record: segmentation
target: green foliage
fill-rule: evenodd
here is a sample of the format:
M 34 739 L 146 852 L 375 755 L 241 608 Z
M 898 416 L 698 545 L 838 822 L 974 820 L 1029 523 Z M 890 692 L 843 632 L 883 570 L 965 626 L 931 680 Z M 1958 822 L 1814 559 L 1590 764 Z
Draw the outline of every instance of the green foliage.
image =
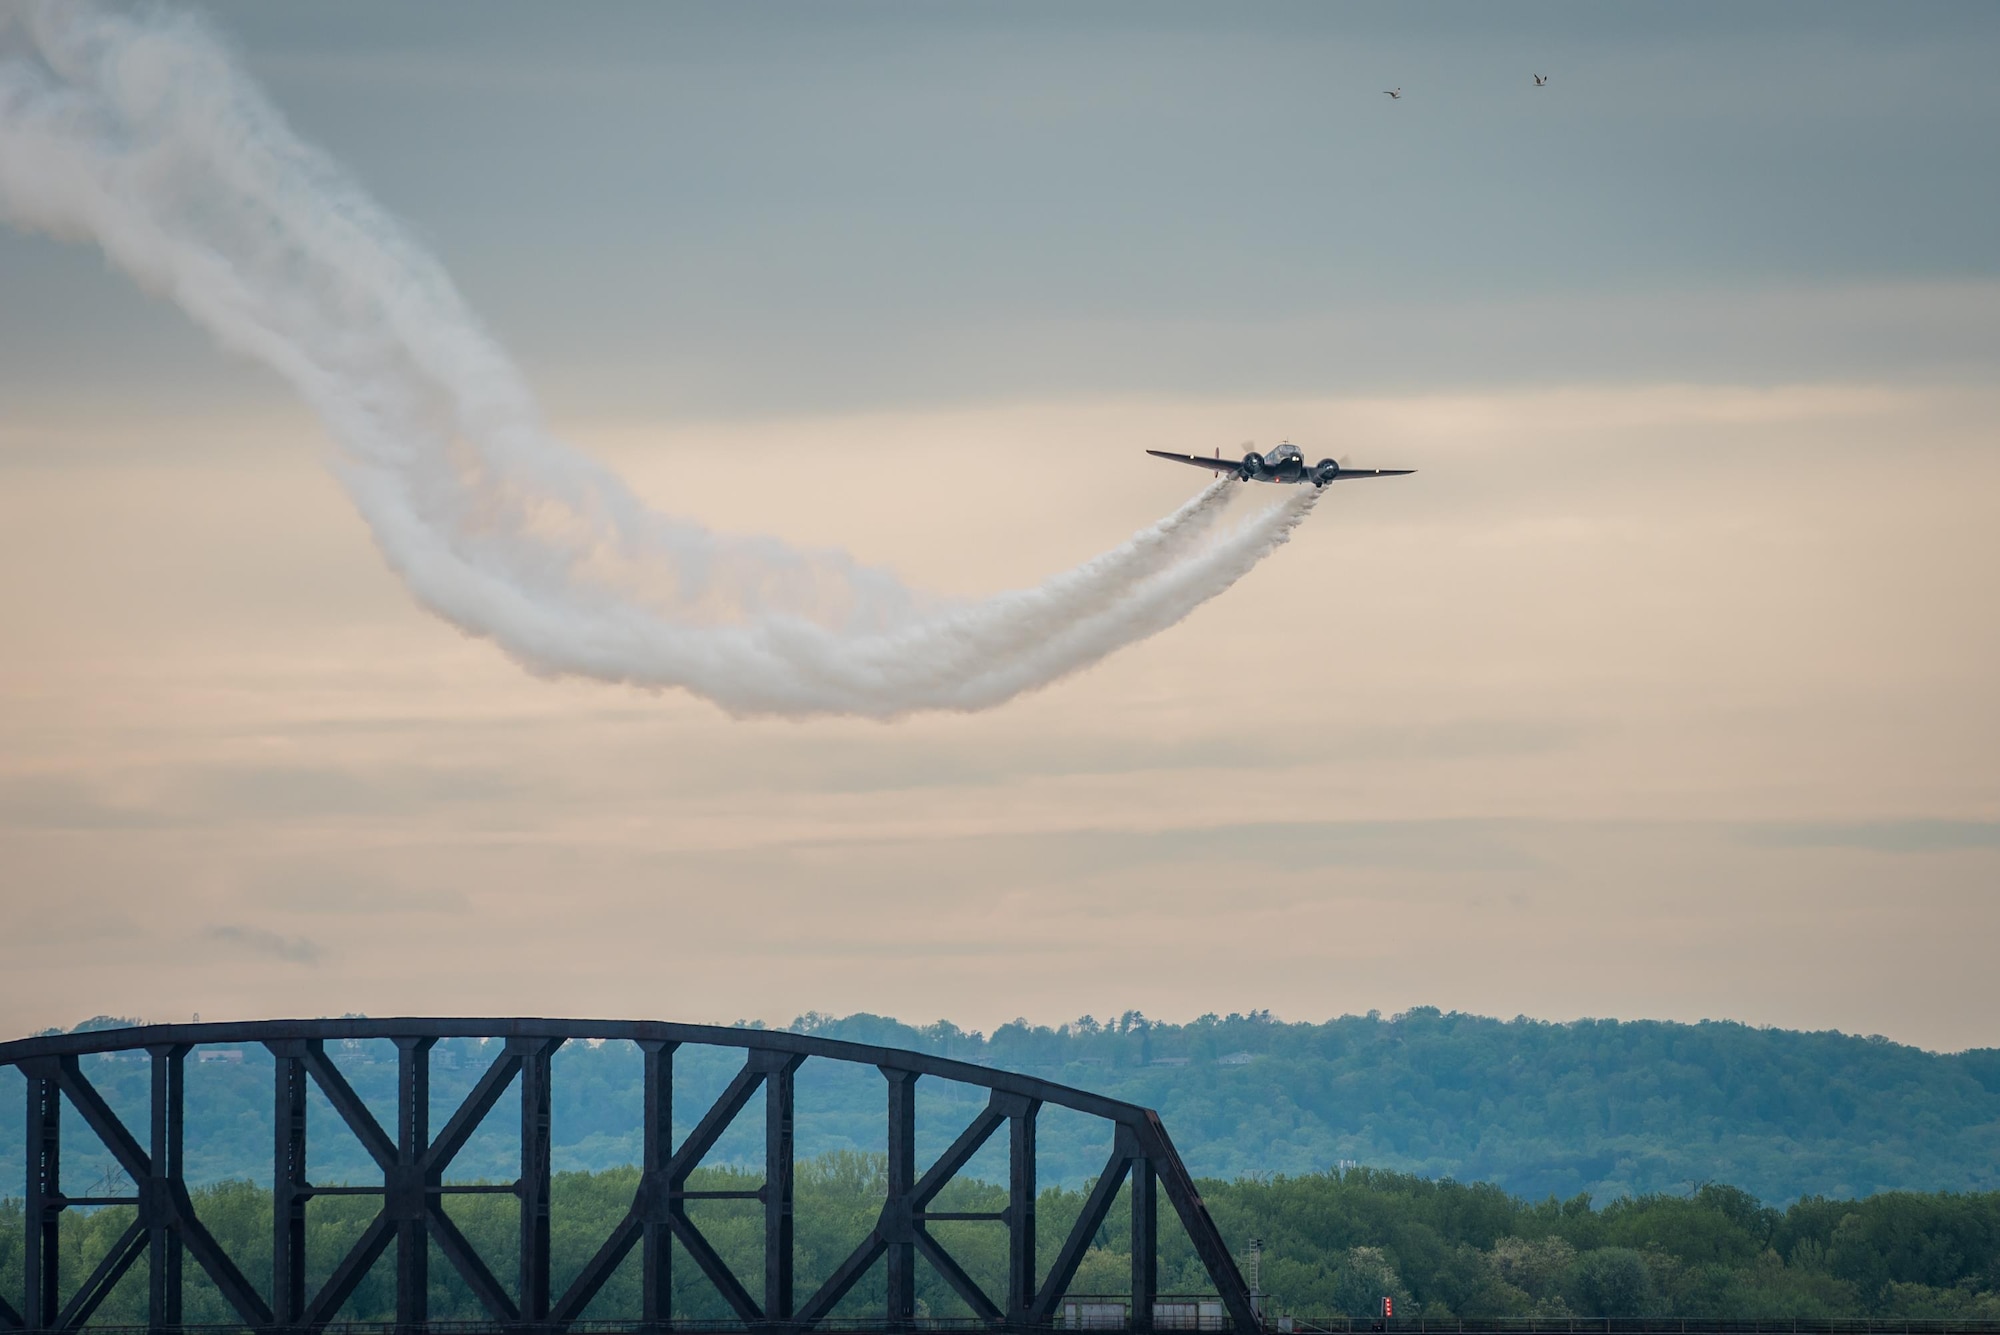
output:
M 1641 1316 L 1768 1319 L 1852 1317 L 2000 1320 L 2000 1195 L 1890 1193 L 1859 1201 L 1810 1198 L 1778 1211 L 1733 1188 L 1709 1184 L 1688 1195 L 1645 1195 L 1595 1209 L 1586 1199 L 1525 1201 L 1491 1187 L 1371 1170 L 1200 1183 L 1201 1191 L 1225 1238 L 1240 1249 L 1250 1236 L 1265 1239 L 1263 1282 L 1275 1308 L 1313 1315 L 1369 1316 L 1387 1294 L 1404 1314 L 1441 1318 Z M 796 1167 L 796 1268 L 799 1293 L 810 1293 L 870 1231 L 887 1191 L 883 1156 L 835 1150 Z M 552 1277 L 559 1292 L 581 1269 L 630 1205 L 639 1174 L 628 1168 L 556 1175 L 552 1198 Z M 270 1274 L 270 1196 L 255 1185 L 234 1181 L 194 1191 L 197 1214 L 255 1283 Z M 488 1194 L 449 1197 L 450 1214 L 504 1286 L 514 1286 L 519 1216 L 510 1196 Z M 692 1201 L 689 1211 L 733 1270 L 753 1282 L 762 1265 L 762 1218 L 754 1200 Z M 308 1209 L 309 1283 L 317 1287 L 365 1229 L 377 1202 L 361 1197 L 319 1197 Z M 132 1219 L 129 1206 L 65 1212 L 59 1256 L 64 1293 L 72 1293 Z M 1121 1195 L 1070 1287 L 1078 1295 L 1128 1293 L 1130 1217 Z M 946 1222 L 932 1228 L 969 1273 L 992 1293 L 1004 1288 L 1006 1232 L 998 1223 Z M 1162 1291 L 1192 1293 L 1210 1288 L 1186 1237 L 1163 1202 L 1160 1267 Z M 1087 1188 L 1052 1187 L 1037 1199 L 1041 1266 L 1048 1267 L 1079 1213 Z M 688 1318 L 725 1318 L 728 1309 L 688 1256 L 675 1248 L 673 1312 Z M 20 1305 L 22 1209 L 18 1200 L 0 1202 L 0 1295 Z M 479 1318 L 478 1304 L 442 1255 L 432 1251 L 431 1312 L 440 1319 Z M 343 1316 L 384 1321 L 393 1314 L 392 1261 L 386 1258 L 362 1283 Z M 636 1255 L 611 1279 L 587 1315 L 609 1319 L 636 1314 L 640 1299 Z M 940 1211 L 991 1212 L 1005 1204 L 1004 1186 L 960 1179 L 938 1199 Z M 101 1325 L 144 1321 L 144 1260 L 99 1309 Z M 204 1324 L 232 1319 L 220 1296 L 190 1261 L 186 1320 Z M 920 1262 L 919 1299 L 934 1316 L 968 1315 L 956 1293 Z M 689 1185 L 701 1191 L 754 1191 L 757 1174 L 725 1165 L 698 1170 Z M 879 1265 L 836 1313 L 861 1316 L 885 1304 Z
M 1844 1199 L 1900 1190 L 2000 1190 L 2000 1050 L 1941 1055 L 1873 1039 L 1712 1023 L 1502 1021 L 1419 1008 L 1395 1017 L 1347 1016 L 1321 1024 L 1283 1024 L 1261 1010 L 1166 1026 L 1134 1012 L 1052 1028 L 1013 1021 L 987 1037 L 944 1022 L 918 1027 L 871 1015 L 799 1017 L 794 1031 L 907 1048 L 1039 1075 L 1159 1109 L 1188 1165 L 1199 1174 L 1308 1173 L 1342 1161 L 1481 1182 L 1536 1199 L 1683 1193 L 1695 1182 L 1733 1181 L 1757 1199 L 1783 1203 L 1814 1194 Z M 601 1170 L 637 1161 L 640 1059 L 630 1044 L 569 1044 L 558 1053 L 554 1127 L 559 1168 Z M 193 1181 L 262 1180 L 269 1164 L 270 1057 L 250 1047 L 240 1060 L 190 1066 L 187 1163 Z M 809 1061 L 800 1071 L 802 1153 L 881 1150 L 881 1092 L 874 1072 Z M 1101 1169 L 1105 1153 L 1092 1128 L 1047 1128 L 1040 1139 L 1043 1179 L 1074 1186 Z M 736 1052 L 688 1046 L 677 1053 L 677 1102 L 695 1116 L 741 1062 Z M 433 1051 L 432 1091 L 440 1110 L 455 1106 L 493 1055 L 474 1041 L 450 1040 Z M 387 1043 L 335 1051 L 355 1086 L 382 1111 L 393 1106 L 394 1069 Z M 144 1061 L 99 1057 L 83 1063 L 115 1108 L 142 1108 L 147 1076 Z M 359 1146 L 336 1136 L 314 1139 L 315 1173 L 328 1181 L 364 1178 L 372 1168 Z M 0 1071 L 0 1163 L 19 1161 L 22 1135 L 18 1074 Z M 919 1122 L 965 1120 L 968 1092 L 930 1079 L 919 1085 Z M 477 1137 L 457 1166 L 468 1174 L 503 1175 L 515 1152 L 505 1137 Z M 755 1165 L 761 1145 L 751 1132 L 721 1144 L 713 1161 Z
M 1654 1314 L 1661 1303 L 1644 1256 L 1628 1247 L 1600 1247 L 1582 1255 L 1573 1264 L 1568 1278 L 1572 1309 L 1586 1314 L 1610 1317 L 1634 1317 Z
M 1203 1184 L 1203 1194 L 1226 1238 L 1265 1237 L 1267 1287 L 1281 1306 L 1304 1313 L 1364 1315 L 1386 1294 L 1399 1298 L 1399 1311 L 1438 1317 L 1652 1316 L 1789 1318 L 1946 1316 L 1969 1319 L 2000 1308 L 2000 1195 L 1889 1193 L 1860 1201 L 1811 1198 L 1777 1211 L 1737 1188 L 1709 1183 L 1688 1195 L 1648 1194 L 1595 1209 L 1587 1199 L 1524 1201 L 1492 1188 L 1365 1169 L 1350 1172 Z

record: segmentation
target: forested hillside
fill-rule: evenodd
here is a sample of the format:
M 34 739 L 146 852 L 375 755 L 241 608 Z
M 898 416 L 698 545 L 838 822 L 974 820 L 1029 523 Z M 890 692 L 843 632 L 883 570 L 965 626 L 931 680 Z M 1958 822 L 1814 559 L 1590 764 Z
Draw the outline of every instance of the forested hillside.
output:
M 1268 1309 L 1314 1316 L 1366 1316 L 1386 1293 L 1405 1317 L 1679 1316 L 1780 1319 L 1855 1316 L 2000 1320 L 2000 1196 L 1882 1194 L 1861 1202 L 1808 1198 L 1780 1212 L 1733 1188 L 1710 1184 L 1690 1194 L 1628 1198 L 1597 1209 L 1585 1200 L 1527 1202 L 1489 1188 L 1366 1170 L 1200 1184 L 1222 1235 L 1239 1253 L 1251 1236 L 1264 1238 Z M 801 1294 L 810 1294 L 872 1227 L 886 1192 L 884 1157 L 842 1151 L 799 1166 L 794 1260 Z M 636 1170 L 558 1176 L 552 1194 L 552 1280 L 560 1293 L 630 1205 Z M 196 1210 L 254 1283 L 270 1275 L 270 1201 L 264 1191 L 240 1182 L 197 1192 Z M 504 1285 L 514 1288 L 518 1204 L 504 1195 L 450 1197 L 447 1208 Z M 756 1201 L 691 1201 L 690 1215 L 754 1292 L 761 1268 L 762 1218 Z M 308 1212 L 309 1282 L 316 1288 L 362 1231 L 378 1202 L 343 1196 L 314 1201 Z M 132 1218 L 129 1206 L 71 1213 L 63 1227 L 62 1292 L 72 1294 Z M 937 1222 L 931 1229 L 988 1293 L 1004 1292 L 1006 1227 L 994 1222 Z M 1117 1203 L 1068 1292 L 1108 1296 L 1129 1293 L 1129 1210 Z M 1212 1292 L 1169 1208 L 1162 1204 L 1161 1291 Z M 726 1317 L 721 1298 L 676 1245 L 672 1307 L 675 1317 Z M 1045 1269 L 1081 1208 L 1082 1191 L 1049 1188 L 1037 1200 L 1040 1263 Z M 0 1295 L 20 1305 L 22 1210 L 18 1201 L 0 1203 Z M 448 1262 L 434 1253 L 429 1273 L 434 1318 L 474 1318 L 481 1312 Z M 375 1267 L 345 1311 L 356 1320 L 393 1317 L 392 1264 Z M 588 1315 L 615 1320 L 640 1310 L 635 1257 L 606 1285 Z M 144 1320 L 144 1255 L 97 1316 L 108 1325 Z M 937 1204 L 946 1211 L 987 1211 L 1005 1205 L 1005 1187 L 958 1181 Z M 921 1259 L 916 1269 L 921 1311 L 938 1317 L 966 1314 L 959 1300 Z M 192 1261 L 186 1321 L 198 1324 L 232 1319 Z M 859 1316 L 883 1310 L 883 1280 L 878 1264 L 835 1314 Z M 756 1173 L 703 1169 L 689 1185 L 697 1190 L 753 1189 Z
M 1394 1017 L 1350 1016 L 1320 1024 L 1282 1023 L 1261 1012 L 1169 1026 L 1129 1013 L 1109 1023 L 1086 1018 L 1056 1029 L 1012 1023 L 984 1036 L 942 1022 L 917 1028 L 874 1016 L 802 1016 L 797 1031 L 906 1047 L 1043 1076 L 1158 1108 L 1190 1168 L 1199 1175 L 1308 1174 L 1342 1162 L 1490 1184 L 1532 1200 L 1587 1192 L 1600 1201 L 1724 1180 L 1778 1205 L 1812 1194 L 1854 1198 L 1890 1190 L 2000 1189 L 2000 1050 L 1941 1055 L 1868 1037 L 1758 1029 L 1727 1023 L 1505 1021 L 1419 1009 Z M 198 1052 L 187 1068 L 190 1179 L 269 1181 L 270 1057 L 254 1049 Z M 573 1045 L 556 1054 L 555 1135 L 559 1169 L 604 1170 L 636 1159 L 640 1060 L 629 1044 Z M 799 1072 L 800 1155 L 882 1149 L 882 1080 L 871 1070 L 810 1061 Z M 1074 1187 L 1104 1162 L 1103 1129 L 1089 1120 L 1050 1109 L 1041 1120 L 1042 1179 Z M 741 1059 L 727 1050 L 686 1047 L 677 1056 L 677 1111 L 685 1130 Z M 983 1096 L 973 1088 L 930 1079 L 920 1083 L 920 1149 L 936 1150 L 951 1138 Z M 476 1044 L 452 1040 L 433 1052 L 433 1102 L 442 1118 L 491 1057 Z M 316 1104 L 312 1176 L 325 1183 L 372 1171 L 323 1104 Z M 385 1118 L 394 1101 L 393 1047 L 386 1043 L 358 1044 L 333 1054 Z M 84 1064 L 114 1104 L 140 1124 L 147 1077 L 144 1063 L 103 1057 Z M 458 1176 L 508 1177 L 517 1148 L 505 1115 L 461 1156 Z M 22 1130 L 19 1076 L 0 1073 L 0 1164 L 18 1164 Z M 751 1165 L 762 1151 L 750 1116 L 711 1161 Z M 80 1174 L 93 1155 L 81 1139 L 66 1148 L 66 1171 Z M 981 1160 L 973 1171 L 991 1179 L 1002 1170 Z

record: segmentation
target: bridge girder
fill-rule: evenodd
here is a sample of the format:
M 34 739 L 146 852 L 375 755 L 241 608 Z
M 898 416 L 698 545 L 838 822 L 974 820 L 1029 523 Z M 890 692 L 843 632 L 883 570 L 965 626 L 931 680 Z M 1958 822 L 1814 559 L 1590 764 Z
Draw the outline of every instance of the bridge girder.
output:
M 314 1331 L 327 1327 L 383 1254 L 395 1249 L 397 1327 L 426 1326 L 429 1248 L 433 1242 L 497 1325 L 559 1332 L 574 1324 L 635 1246 L 641 1250 L 642 1309 L 634 1325 L 669 1326 L 672 1240 L 678 1241 L 742 1324 L 779 1332 L 813 1331 L 877 1263 L 886 1267 L 885 1330 L 908 1329 L 915 1321 L 915 1259 L 921 1255 L 987 1325 L 1019 1329 L 1053 1326 L 1067 1288 L 1123 1186 L 1131 1182 L 1133 1326 L 1147 1328 L 1157 1293 L 1157 1208 L 1163 1194 L 1184 1227 L 1236 1332 L 1259 1328 L 1247 1286 L 1156 1112 L 1064 1085 L 917 1052 L 774 1031 L 660 1022 L 510 1018 L 394 1018 L 165 1025 L 46 1036 L 0 1044 L 0 1062 L 27 1077 L 24 1308 L 0 1302 L 0 1330 L 66 1333 L 82 1326 L 141 1255 L 147 1256 L 149 1326 L 162 1332 L 181 1325 L 183 1258 L 191 1254 L 247 1328 Z M 551 1058 L 566 1041 L 631 1040 L 644 1055 L 641 1179 L 626 1213 L 563 1293 L 551 1292 L 549 1227 Z M 274 1055 L 273 1249 L 268 1302 L 196 1217 L 183 1174 L 185 1056 L 197 1044 L 261 1044 Z M 810 1058 L 877 1067 L 886 1081 L 888 1193 L 875 1227 L 815 1292 L 799 1301 L 793 1287 L 793 1175 L 796 1072 Z M 1113 1150 L 1048 1271 L 1036 1265 L 1036 1115 L 1051 1104 L 1112 1122 Z M 521 1215 L 518 1280 L 511 1294 L 443 1209 L 447 1194 L 499 1191 L 517 1196 Z M 752 1294 L 686 1212 L 688 1200 L 725 1196 L 758 1199 L 765 1219 L 761 1296 Z M 687 1180 L 759 1091 L 765 1096 L 765 1183 L 755 1192 L 690 1192 Z M 382 1173 L 381 1186 L 315 1187 L 306 1175 L 308 1089 L 316 1087 Z M 520 1176 L 513 1184 L 447 1184 L 445 1171 L 512 1085 L 520 1086 Z M 137 1217 L 88 1278 L 65 1300 L 56 1268 L 62 1211 L 77 1205 L 134 1205 Z M 376 1195 L 378 1212 L 316 1293 L 306 1288 L 305 1209 L 311 1197 Z M 742 1050 L 745 1063 L 678 1146 L 672 1144 L 673 1054 L 687 1043 Z M 987 1089 L 989 1101 L 920 1176 L 915 1151 L 915 1086 L 926 1074 Z M 67 1102 L 137 1186 L 132 1197 L 67 1197 L 61 1183 L 61 1128 Z M 926 1228 L 931 1221 L 996 1218 L 1009 1229 L 1006 1293 L 996 1302 Z M 429 1051 L 448 1038 L 501 1039 L 501 1049 L 439 1132 L 430 1131 Z M 83 1055 L 140 1051 L 151 1061 L 150 1118 L 144 1145 L 107 1104 L 80 1067 Z M 385 1129 L 326 1052 L 326 1043 L 386 1039 L 398 1049 L 396 1125 Z M 937 1212 L 928 1208 L 978 1151 L 1006 1129 L 1009 1205 L 996 1215 Z

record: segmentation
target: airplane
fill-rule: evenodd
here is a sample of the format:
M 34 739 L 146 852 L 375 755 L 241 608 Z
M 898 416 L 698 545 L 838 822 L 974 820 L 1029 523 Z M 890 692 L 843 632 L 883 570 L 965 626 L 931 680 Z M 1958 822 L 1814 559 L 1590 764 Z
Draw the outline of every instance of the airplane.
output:
M 1286 442 L 1276 447 L 1267 457 L 1251 449 L 1241 460 L 1223 459 L 1218 448 L 1214 459 L 1149 449 L 1148 455 L 1234 475 L 1238 480 L 1293 484 L 1307 482 L 1321 488 L 1332 482 L 1361 478 L 1409 475 L 1417 470 L 1391 469 L 1352 469 L 1343 467 L 1336 459 L 1327 458 L 1308 468 L 1299 447 Z
M 1400 100 L 1402 93 L 1400 86 L 1394 90 L 1384 90 L 1384 94 L 1388 96 L 1393 100 Z
M 1539 87 L 1547 85 L 1549 76 L 1538 74 L 1533 75 L 1535 86 Z

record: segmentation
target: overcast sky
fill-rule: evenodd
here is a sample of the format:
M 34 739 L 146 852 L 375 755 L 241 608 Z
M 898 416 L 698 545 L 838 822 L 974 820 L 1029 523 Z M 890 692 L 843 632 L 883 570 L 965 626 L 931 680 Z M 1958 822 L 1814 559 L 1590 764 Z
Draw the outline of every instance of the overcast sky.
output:
M 0 1032 L 85 1018 L 493 1012 L 784 1020 L 808 1008 L 962 1022 L 1267 1008 L 1293 1020 L 1424 1003 L 1502 1015 L 1704 1018 L 1879 1033 L 1937 1048 L 1998 1045 L 2000 642 L 2000 389 L 2000 8 L 1967 5 L 599 5 L 279 5 L 205 5 L 303 136 L 329 150 L 435 251 L 544 396 L 552 425 L 670 512 L 853 552 L 953 594 L 1018 587 L 1110 546 L 1181 501 L 1199 481 L 1139 453 L 1276 441 L 1417 477 L 1340 486 L 1292 545 L 1184 624 L 1071 681 L 986 715 L 879 724 L 735 722 L 690 697 L 535 678 L 417 609 L 324 469 L 320 427 L 282 388 L 75 244 L 0 234 Z

